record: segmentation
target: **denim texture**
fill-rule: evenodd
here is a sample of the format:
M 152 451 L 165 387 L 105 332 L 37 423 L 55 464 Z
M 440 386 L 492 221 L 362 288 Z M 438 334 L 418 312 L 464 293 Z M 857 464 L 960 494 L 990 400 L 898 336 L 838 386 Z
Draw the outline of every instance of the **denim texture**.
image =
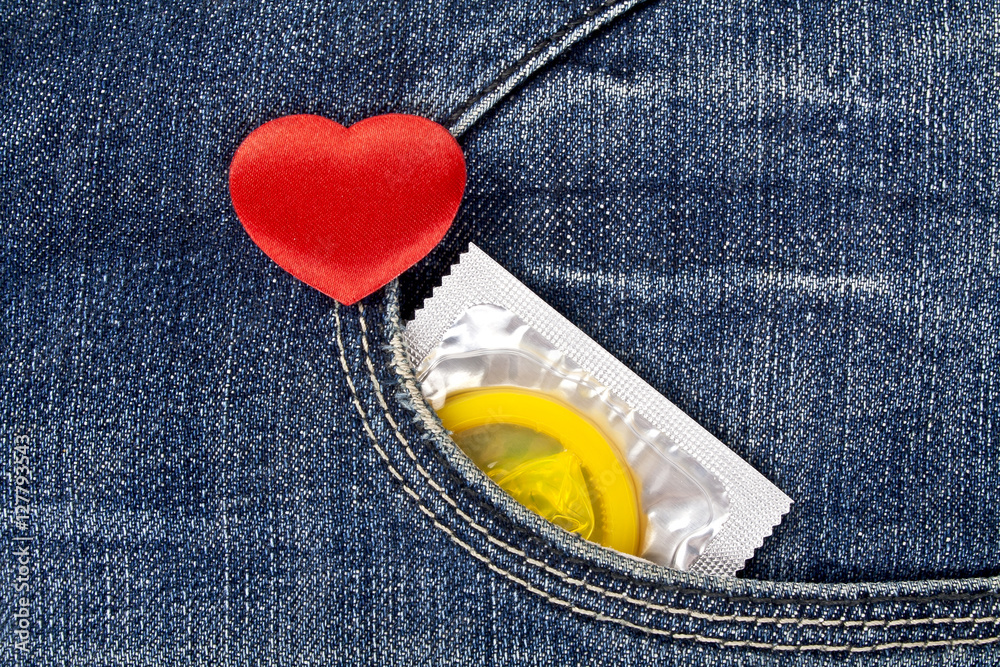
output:
M 32 477 L 28 654 L 13 647 L 19 592 L 6 584 L 3 664 L 81 665 L 399 664 L 1000 665 L 998 402 L 997 11 L 996 4 L 684 3 L 267 3 L 184 4 L 4 4 L 2 168 L 4 359 L 0 398 L 6 447 L 25 444 Z M 630 559 L 572 537 L 516 505 L 461 456 L 419 397 L 399 327 L 471 239 L 791 495 L 797 504 L 738 580 L 697 578 Z M 285 113 L 316 113 L 346 124 L 383 112 L 417 113 L 449 124 L 461 137 L 470 175 L 464 206 L 443 245 L 397 283 L 350 308 L 341 307 L 276 268 L 246 237 L 230 206 L 225 175 L 235 147 L 254 127 Z M 5 452 L 4 582 L 17 577 L 13 455 Z
M 745 574 L 758 578 L 818 582 L 999 575 L 1000 522 L 995 508 L 1000 473 L 1000 235 L 997 187 L 1000 141 L 995 8 L 950 9 L 935 3 L 894 8 L 772 4 L 747 10 L 656 3 L 574 49 L 463 138 L 473 190 L 453 232 L 423 268 L 403 277 L 404 309 L 408 314 L 467 243 L 474 242 L 789 494 L 797 504 Z

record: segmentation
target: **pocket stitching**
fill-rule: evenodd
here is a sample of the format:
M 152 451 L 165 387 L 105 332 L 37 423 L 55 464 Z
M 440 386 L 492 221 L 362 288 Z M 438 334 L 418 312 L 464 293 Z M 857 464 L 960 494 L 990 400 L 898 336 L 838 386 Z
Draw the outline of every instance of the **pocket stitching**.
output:
M 443 123 L 456 138 L 462 135 L 484 115 L 527 78 L 579 41 L 626 12 L 650 0 L 604 0 L 586 10 L 579 16 L 564 25 L 556 31 L 537 41 L 515 62 L 503 70 L 488 84 L 471 95 L 451 113 Z
M 745 615 L 719 615 L 663 605 L 636 598 L 577 579 L 543 562 L 529 557 L 525 552 L 497 538 L 467 515 L 418 461 L 409 443 L 391 414 L 372 362 L 363 305 L 359 304 L 359 322 L 363 355 L 378 402 L 391 429 L 422 477 L 465 522 L 495 545 L 523 559 L 525 563 L 559 577 L 564 583 L 585 589 L 605 597 L 619 599 L 655 611 L 717 623 L 746 622 L 758 625 L 770 624 L 803 626 L 881 628 L 924 625 L 993 624 L 1000 622 L 998 617 L 961 617 L 857 620 Z M 497 565 L 489 558 L 459 538 L 451 529 L 440 522 L 436 513 L 425 506 L 420 495 L 409 486 L 380 445 L 361 403 L 346 358 L 338 303 L 334 311 L 339 355 L 354 405 L 360 416 L 366 433 L 392 474 L 425 515 L 454 542 L 497 573 L 549 602 L 588 617 L 653 634 L 732 647 L 758 648 L 785 651 L 869 652 L 894 648 L 927 648 L 962 645 L 984 645 L 1000 642 L 1000 637 L 964 638 L 915 642 L 887 642 L 869 645 L 817 645 L 785 644 L 726 639 L 693 633 L 679 633 L 633 623 L 579 606 L 544 591 Z M 921 601 L 936 601 L 936 597 L 925 597 Z M 862 603 L 866 601 L 850 600 L 845 602 Z

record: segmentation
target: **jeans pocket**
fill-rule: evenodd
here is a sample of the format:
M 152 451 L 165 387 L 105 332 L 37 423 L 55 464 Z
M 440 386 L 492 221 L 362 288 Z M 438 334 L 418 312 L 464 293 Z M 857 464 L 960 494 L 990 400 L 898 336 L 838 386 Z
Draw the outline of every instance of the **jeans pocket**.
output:
M 396 485 L 408 497 L 414 512 L 423 516 L 428 531 L 441 531 L 455 548 L 446 558 L 474 559 L 490 575 L 517 587 L 523 595 L 542 599 L 570 623 L 596 623 L 611 626 L 616 632 L 635 633 L 712 650 L 761 651 L 792 655 L 804 653 L 877 654 L 948 649 L 972 651 L 1000 643 L 1000 580 L 991 578 L 858 584 L 787 583 L 697 576 L 664 568 L 587 542 L 538 517 L 505 494 L 468 460 L 446 433 L 419 391 L 402 340 L 396 283 L 353 308 L 338 308 L 336 323 L 337 352 L 362 429 Z

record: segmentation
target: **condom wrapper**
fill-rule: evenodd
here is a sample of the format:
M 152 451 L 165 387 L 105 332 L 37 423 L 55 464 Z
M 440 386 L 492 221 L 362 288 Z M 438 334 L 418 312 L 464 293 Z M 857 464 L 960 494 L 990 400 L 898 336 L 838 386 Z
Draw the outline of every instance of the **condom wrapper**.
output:
M 731 575 L 740 570 L 789 509 L 792 501 L 768 480 L 472 244 L 405 329 L 423 393 L 461 449 L 512 497 L 552 522 L 590 541 L 673 568 L 708 575 Z

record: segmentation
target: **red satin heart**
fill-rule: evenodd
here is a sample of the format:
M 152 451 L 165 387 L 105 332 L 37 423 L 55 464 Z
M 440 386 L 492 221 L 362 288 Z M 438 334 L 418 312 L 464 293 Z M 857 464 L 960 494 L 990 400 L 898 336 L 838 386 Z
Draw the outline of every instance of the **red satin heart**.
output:
M 275 262 L 296 277 L 347 306 L 380 288 L 421 259 L 440 241 L 455 217 L 465 188 L 466 172 L 462 150 L 445 127 L 418 116 L 391 114 L 367 118 L 347 128 L 316 115 L 291 115 L 271 121 L 254 130 L 242 143 L 231 161 L 229 183 L 235 212 L 252 240 Z

